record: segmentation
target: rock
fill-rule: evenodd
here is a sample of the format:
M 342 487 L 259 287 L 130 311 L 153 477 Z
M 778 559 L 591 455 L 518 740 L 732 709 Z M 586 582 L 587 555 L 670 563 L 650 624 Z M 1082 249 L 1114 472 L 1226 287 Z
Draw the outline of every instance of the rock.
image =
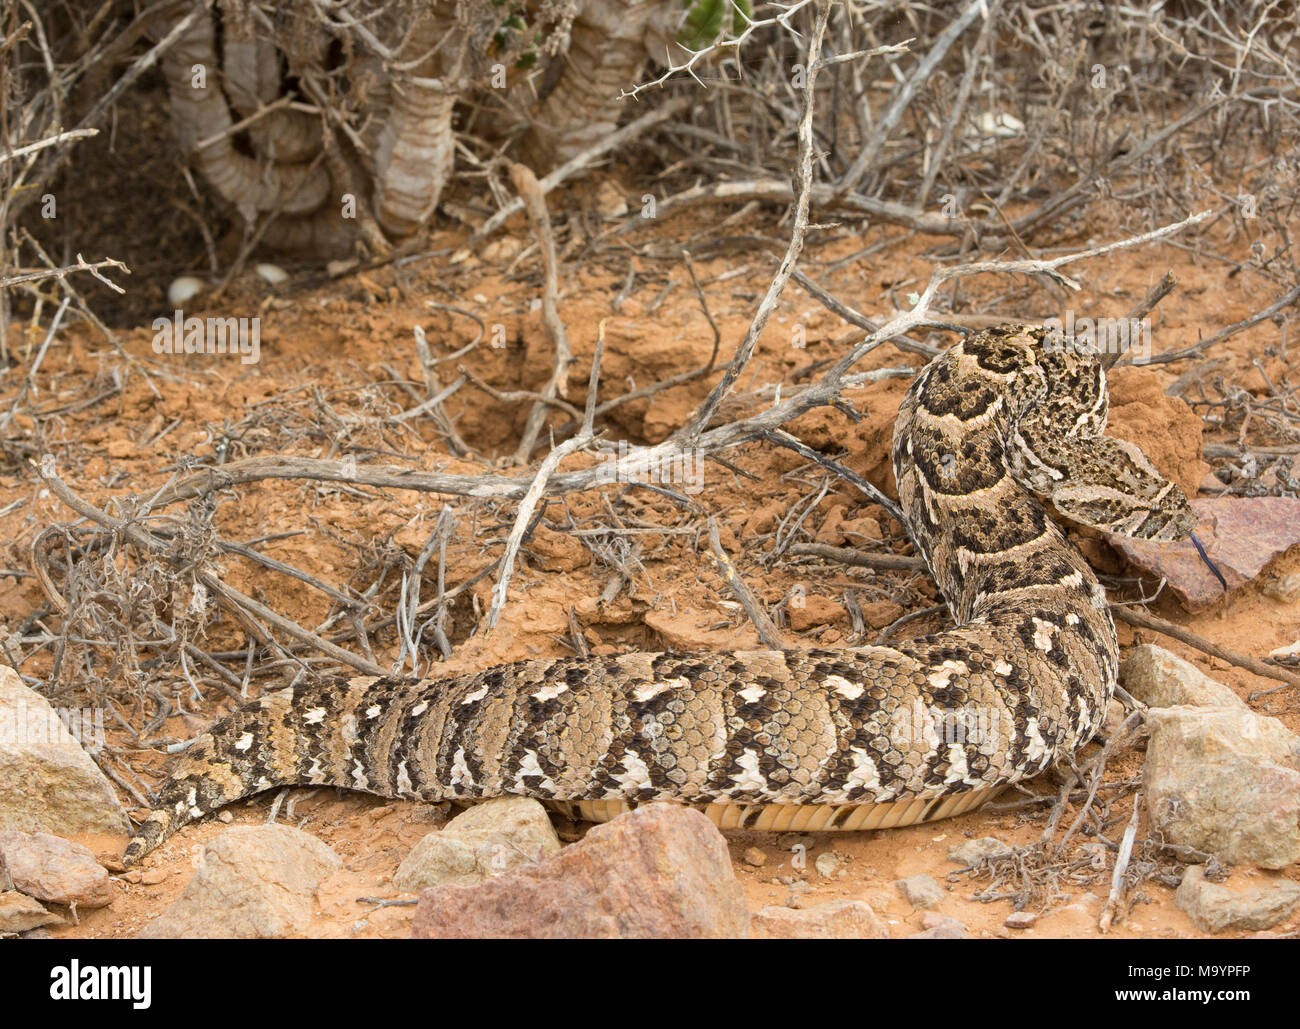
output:
M 838 527 L 845 544 L 850 546 L 859 545 L 865 542 L 883 542 L 883 533 L 878 519 L 865 515 L 852 519 L 845 519 Z
M 760 867 L 766 863 L 767 857 L 766 853 L 762 850 L 756 847 L 750 847 L 743 854 L 742 859 L 746 864 L 755 867 Z
M 268 284 L 277 285 L 287 281 L 289 275 L 284 269 L 277 265 L 269 263 L 257 263 L 255 267 L 255 273 Z
M 778 849 L 790 852 L 798 857 L 806 853 L 808 849 L 815 845 L 817 839 L 809 834 L 795 833 L 786 833 L 777 837 L 776 844 Z M 802 867 L 800 864 L 795 867 Z
M 1269 657 L 1287 664 L 1295 665 L 1300 659 L 1300 640 L 1289 645 L 1276 648 L 1269 652 Z
M 1280 878 L 1269 885 L 1238 892 L 1206 880 L 1202 866 L 1189 866 L 1175 895 L 1175 904 L 1187 913 L 1200 931 L 1211 933 L 1268 929 L 1289 917 L 1300 905 L 1300 884 Z
M 751 919 L 751 931 L 771 937 L 793 939 L 889 939 L 888 928 L 867 904 L 859 900 L 840 899 L 797 910 L 778 906 L 765 907 L 754 913 Z
M 309 834 L 284 826 L 238 826 L 222 832 L 203 849 L 200 864 L 179 899 L 137 935 L 141 938 L 279 938 L 305 935 L 310 925 L 313 897 L 322 880 L 339 868 L 341 860 L 327 845 Z
M 934 911 L 924 911 L 921 917 L 921 925 L 923 930 L 931 929 L 952 924 L 959 926 L 963 932 L 968 928 L 957 920 Z
M 933 909 L 946 898 L 947 894 L 940 884 L 929 875 L 921 874 L 898 880 L 894 884 L 906 900 L 919 910 Z
M 0 864 L 6 868 L 14 888 L 38 900 L 83 908 L 97 908 L 107 906 L 114 899 L 114 890 L 107 871 L 96 861 L 92 852 L 83 846 L 56 836 L 43 833 L 30 834 L 13 830 L 0 831 Z
M 64 725 L 46 699 L 26 686 L 11 668 L 0 665 L 0 829 L 68 835 L 83 833 L 130 835 L 130 825 L 111 784 Z
M 594 198 L 596 209 L 604 219 L 618 218 L 626 215 L 629 209 L 626 197 L 623 190 L 616 183 L 609 180 L 603 180 L 596 188 Z
M 1278 870 L 1300 859 L 1300 740 L 1274 718 L 1256 715 L 1243 706 L 1202 708 L 1181 706 L 1149 709 L 1146 721 L 1150 732 L 1144 773 L 1151 827 L 1169 841 L 1214 854 L 1227 863 L 1251 863 Z
M 1102 732 L 1107 739 L 1118 734 L 1129 713 L 1119 701 L 1112 699 L 1107 706 L 1107 712 L 1102 727 Z
M 517 236 L 505 236 L 491 241 L 484 245 L 480 253 L 484 262 L 490 265 L 508 262 L 523 249 L 523 241 Z
M 469 885 L 500 874 L 520 864 L 533 863 L 558 852 L 561 845 L 544 807 L 535 799 L 520 797 L 501 797 L 477 804 L 453 818 L 443 829 L 426 835 L 400 865 L 393 879 L 393 888 L 405 892 L 414 892 L 447 882 Z
M 817 873 L 823 877 L 828 878 L 832 877 L 838 869 L 840 863 L 836 855 L 831 852 L 824 852 L 817 857 L 814 863 L 814 867 Z
M 51 924 L 62 924 L 64 920 L 57 915 L 47 911 L 38 901 L 22 893 L 14 891 L 0 892 L 0 934 L 20 933 Z
M 181 307 L 186 302 L 207 289 L 207 284 L 201 279 L 194 276 L 184 275 L 174 279 L 168 284 L 167 295 L 169 308 Z
M 656 608 L 645 612 L 643 618 L 645 626 L 657 634 L 666 646 L 675 650 L 717 650 L 733 645 L 737 634 L 730 630 L 725 632 L 708 629 L 708 623 L 717 621 L 716 615 L 711 615 L 706 623 L 698 612 L 680 609 L 675 613 L 665 608 Z M 748 626 L 748 632 L 752 633 L 756 646 L 757 634 Z M 739 635 L 743 640 L 746 634 L 742 631 Z
M 921 932 L 909 934 L 906 939 L 966 939 L 968 935 L 968 929 L 964 924 L 955 919 L 928 911 L 923 914 L 921 923 L 923 928 Z
M 1280 576 L 1261 587 L 1261 593 L 1265 596 L 1284 604 L 1294 604 L 1300 601 L 1300 573 L 1293 573 Z
M 793 602 L 787 606 L 790 627 L 796 631 L 804 631 L 818 626 L 830 624 L 848 616 L 845 607 L 841 604 L 828 598 L 815 594 L 809 594 L 798 604 Z
M 947 854 L 948 860 L 966 867 L 975 866 L 981 859 L 1002 857 L 1012 853 L 1012 847 L 995 837 L 984 837 L 966 841 L 950 849 Z
M 539 563 L 542 569 L 548 572 L 572 571 L 590 565 L 592 558 L 591 551 L 573 536 L 539 525 L 534 531 L 533 536 L 527 545 L 528 551 L 540 559 Z
M 904 614 L 905 610 L 901 605 L 888 601 L 875 601 L 859 605 L 865 622 L 873 629 L 882 629 L 891 624 Z
M 583 839 L 540 863 L 519 866 L 474 886 L 443 885 L 423 891 L 416 910 L 413 935 L 417 938 L 745 938 L 748 934 L 749 916 L 743 893 L 733 871 L 724 837 L 702 813 L 679 805 L 658 803 L 640 807 L 590 831 Z
M 1212 679 L 1190 663 L 1157 646 L 1145 644 L 1133 648 L 1119 667 L 1119 682 L 1133 697 L 1151 707 L 1191 706 L 1245 708 L 1244 704 L 1230 688 Z
M 1054 928 L 1058 919 L 1090 929 L 1096 927 L 1101 913 L 1105 906 L 1105 901 L 1094 893 L 1081 894 L 1078 899 L 1055 909 L 1051 913 Z M 1053 933 L 1059 935 L 1059 931 Z
M 1250 862 L 1277 869 L 1300 859 L 1300 740 L 1275 719 L 1253 713 L 1228 687 L 1208 677 L 1189 663 L 1157 647 L 1148 645 L 1136 647 L 1120 667 L 1120 683 L 1148 706 L 1147 725 L 1150 733 L 1145 770 L 1147 800 L 1153 828 L 1160 829 L 1168 840 L 1212 853 L 1227 863 Z
M 1200 521 L 1196 532 L 1206 552 L 1233 591 L 1255 579 L 1270 561 L 1300 541 L 1300 499 L 1285 497 L 1222 497 L 1193 499 L 1191 503 Z M 1167 583 L 1170 590 L 1188 611 L 1198 611 L 1223 599 L 1224 589 L 1190 540 L 1164 544 L 1109 535 L 1106 540 L 1134 566 Z
M 1038 915 L 1034 913 L 1026 911 L 1018 911 L 1011 914 L 1004 920 L 1003 925 L 1010 929 L 1017 930 L 1023 930 L 1031 927 L 1038 921 Z

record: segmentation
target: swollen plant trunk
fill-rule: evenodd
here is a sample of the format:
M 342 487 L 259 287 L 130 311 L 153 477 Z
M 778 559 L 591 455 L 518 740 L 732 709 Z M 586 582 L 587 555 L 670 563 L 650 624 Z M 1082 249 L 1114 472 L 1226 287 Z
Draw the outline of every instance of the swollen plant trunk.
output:
M 422 229 L 433 214 L 454 162 L 453 108 L 461 89 L 468 41 L 456 23 L 427 7 L 416 16 L 400 52 L 417 63 L 393 77 L 385 122 L 376 141 L 374 190 L 376 219 L 385 232 L 394 237 L 406 237 Z
M 259 214 L 275 210 L 290 216 L 307 214 L 320 208 L 330 193 L 330 178 L 324 167 L 307 163 L 285 164 L 248 157 L 236 151 L 229 131 L 233 122 L 227 101 L 219 86 L 220 79 L 214 29 L 209 10 L 198 0 L 189 7 L 197 15 L 193 24 L 164 55 L 161 66 L 169 88 L 174 125 L 184 152 L 192 155 L 197 168 L 215 190 L 238 209 L 249 223 Z M 163 24 L 162 31 L 166 32 L 189 12 L 185 10 Z
M 650 56 L 664 62 L 673 52 L 673 40 L 686 12 L 680 0 L 635 0 L 629 3 L 611 3 L 606 0 L 589 0 L 573 21 L 565 68 L 554 89 L 546 96 L 534 117 L 523 146 L 525 162 L 540 172 L 557 166 L 599 142 L 616 129 L 623 106 L 619 99 L 622 91 L 633 86 Z
M 275 42 L 255 20 L 248 9 L 247 0 L 222 0 L 222 75 L 226 96 L 241 118 L 249 117 L 281 97 L 281 56 Z M 260 117 L 246 129 L 257 156 L 282 164 L 293 164 L 312 160 L 322 151 L 322 130 L 319 118 L 303 111 L 280 108 Z
M 310 255 L 315 258 L 342 256 L 350 252 L 357 240 L 357 230 L 353 227 L 355 223 L 342 217 L 337 207 L 328 204 L 310 214 L 289 218 L 278 218 L 267 226 L 260 241 L 272 249 L 294 253 Z

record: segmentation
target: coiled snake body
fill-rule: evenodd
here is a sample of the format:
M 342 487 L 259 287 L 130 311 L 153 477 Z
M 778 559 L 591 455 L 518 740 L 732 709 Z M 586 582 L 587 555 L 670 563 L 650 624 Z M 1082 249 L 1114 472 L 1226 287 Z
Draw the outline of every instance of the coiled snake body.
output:
M 126 849 L 130 865 L 185 824 L 241 797 L 287 784 L 333 784 L 395 798 L 469 801 L 509 794 L 532 796 L 579 817 L 602 821 L 641 801 L 668 800 L 698 805 L 723 828 L 826 830 L 908 824 L 972 810 L 1005 785 L 1036 774 L 1090 739 L 1102 721 L 1117 678 L 1117 642 L 1102 586 L 1044 508 L 1044 499 L 1072 521 L 1149 540 L 1184 538 L 1194 526 L 1188 502 L 1132 445 L 1102 435 L 1108 410 L 1104 370 L 1096 359 L 1025 325 L 981 331 L 932 361 L 913 382 L 897 418 L 892 457 L 908 530 L 948 603 L 955 628 L 891 646 L 784 652 L 636 653 L 615 657 L 530 660 L 436 681 L 369 677 L 316 681 L 270 693 L 230 715 L 193 743 L 159 791 L 159 803 Z

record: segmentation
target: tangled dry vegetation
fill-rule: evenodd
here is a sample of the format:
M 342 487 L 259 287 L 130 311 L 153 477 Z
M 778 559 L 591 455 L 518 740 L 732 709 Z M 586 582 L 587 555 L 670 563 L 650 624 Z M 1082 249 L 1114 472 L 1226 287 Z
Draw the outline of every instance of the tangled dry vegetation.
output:
M 789 434 L 789 422 L 820 407 L 853 412 L 842 391 L 913 367 L 854 368 L 878 346 L 926 357 L 981 321 L 965 312 L 976 276 L 998 275 L 1007 293 L 978 295 L 994 321 L 1032 296 L 1067 303 L 1077 262 L 1162 240 L 1263 283 L 1272 299 L 1247 319 L 1154 361 L 1185 363 L 1177 389 L 1225 440 L 1205 450 L 1232 492 L 1296 494 L 1300 407 L 1282 382 L 1263 397 L 1217 375 L 1213 347 L 1262 321 L 1282 325 L 1300 294 L 1294 231 L 1300 184 L 1300 66 L 1296 15 L 1264 0 L 1189 0 L 1150 7 L 1016 0 L 755 3 L 573 0 L 315 0 L 291 5 L 252 0 L 6 0 L 3 12 L 0 355 L 8 366 L 2 442 L 7 474 L 61 499 L 77 520 L 41 527 L 23 542 L 47 602 L 9 630 L 5 657 L 55 700 L 102 706 L 116 718 L 116 741 L 98 755 L 106 772 L 146 808 L 150 789 L 132 755 L 182 745 L 162 727 L 214 690 L 237 701 L 264 686 L 335 668 L 426 673 L 499 618 L 520 550 L 556 528 L 573 533 L 603 570 L 606 605 L 643 575 L 642 532 L 676 533 L 716 556 L 737 605 L 771 646 L 789 646 L 788 604 L 757 598 L 725 553 L 706 505 L 674 488 L 646 487 L 664 505 L 646 522 L 628 517 L 621 490 L 599 494 L 601 437 L 630 406 L 690 383 L 700 388 L 690 417 L 631 456 L 644 462 L 692 456 L 734 471 L 725 453 L 753 440 L 795 452 L 806 462 L 790 480 L 815 484 L 774 530 L 764 565 L 849 560 L 904 579 L 917 565 L 906 553 L 830 553 L 802 523 L 835 483 L 846 482 L 890 514 L 893 502 L 859 473 Z M 338 275 L 443 261 L 451 274 L 523 211 L 533 243 L 510 256 L 508 272 L 539 300 L 554 356 L 548 375 L 507 390 L 484 381 L 485 323 L 454 290 L 429 306 L 474 337 L 443 355 L 416 327 L 421 382 L 394 368 L 389 379 L 291 390 L 210 427 L 211 450 L 180 455 L 162 486 L 89 501 L 68 482 L 82 460 L 62 421 L 141 380 L 169 389 L 176 373 L 128 352 L 93 300 L 132 272 L 163 282 L 182 240 L 222 294 L 254 254 L 275 251 Z M 985 895 L 1044 905 L 1070 877 L 1111 876 L 1115 918 L 1144 881 L 1185 856 L 1125 834 L 1139 781 L 1103 777 L 1109 759 L 1136 740 L 1132 732 L 1046 796 L 1012 803 L 1049 814 L 1041 843 L 991 868 Z M 668 294 L 676 265 L 714 333 L 709 360 L 639 386 L 601 377 L 601 347 L 577 359 L 558 304 L 563 279 L 589 268 L 626 277 L 613 310 L 645 273 Z M 273 479 L 290 479 L 359 504 L 397 488 L 447 498 L 416 549 L 398 545 L 392 532 L 363 540 L 308 518 L 240 542 L 219 529 L 222 499 Z M 78 155 L 97 133 L 130 150 L 140 110 L 166 103 L 171 130 L 146 140 L 179 227 L 151 214 L 154 235 L 103 230 L 47 211 L 88 183 Z M 774 388 L 754 385 L 751 360 L 791 278 L 857 332 L 832 358 L 807 364 Z M 920 235 L 933 273 L 873 316 L 818 282 Z M 41 382 L 68 326 L 78 320 L 116 349 L 82 400 L 52 404 Z M 720 332 L 694 262 L 734 254 L 761 284 L 737 339 Z M 634 209 L 604 217 L 557 204 L 566 186 L 617 160 L 627 162 L 654 218 Z M 507 446 L 494 451 L 462 435 L 452 408 L 468 396 L 528 415 Z M 335 580 L 262 554 L 266 542 L 311 533 L 352 556 Z M 232 585 L 231 568 L 304 587 L 327 612 L 312 623 Z M 810 270 L 797 266 L 814 220 L 864 226 L 862 247 Z M 557 523 L 551 500 L 595 496 L 581 526 Z M 432 449 L 456 459 L 455 472 L 426 471 L 408 455 Z M 468 521 L 486 532 L 453 563 L 447 556 Z M 696 212 L 685 234 L 647 231 L 680 212 Z M 1254 240 L 1245 263 L 1218 253 L 1239 236 Z M 1174 287 L 1165 282 L 1128 315 L 1142 318 Z M 565 646 L 587 648 L 572 615 Z

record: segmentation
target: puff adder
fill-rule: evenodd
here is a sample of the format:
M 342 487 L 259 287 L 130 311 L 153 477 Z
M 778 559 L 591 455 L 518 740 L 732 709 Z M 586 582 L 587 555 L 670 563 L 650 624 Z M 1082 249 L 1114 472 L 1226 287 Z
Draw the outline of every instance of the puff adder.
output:
M 892 455 L 906 528 L 948 602 L 955 628 L 888 646 L 785 652 L 633 653 L 615 657 L 532 660 L 442 679 L 355 678 L 313 681 L 267 694 L 218 723 L 184 752 L 124 855 L 130 865 L 184 825 L 243 796 L 290 784 L 335 785 L 397 799 L 473 801 L 506 794 L 529 795 L 580 818 L 602 820 L 650 799 L 695 804 L 723 827 L 766 829 L 858 829 L 923 821 L 971 810 L 1008 784 L 1034 775 L 1089 740 L 1103 720 L 1117 678 L 1117 642 L 1102 586 L 1045 508 L 1077 523 L 1145 539 L 1183 539 L 1194 526 L 1187 499 L 1132 445 L 1103 435 L 1107 412 L 1106 374 L 1097 359 L 1033 327 L 1012 324 L 979 332 L 936 358 L 915 379 L 897 415 Z

